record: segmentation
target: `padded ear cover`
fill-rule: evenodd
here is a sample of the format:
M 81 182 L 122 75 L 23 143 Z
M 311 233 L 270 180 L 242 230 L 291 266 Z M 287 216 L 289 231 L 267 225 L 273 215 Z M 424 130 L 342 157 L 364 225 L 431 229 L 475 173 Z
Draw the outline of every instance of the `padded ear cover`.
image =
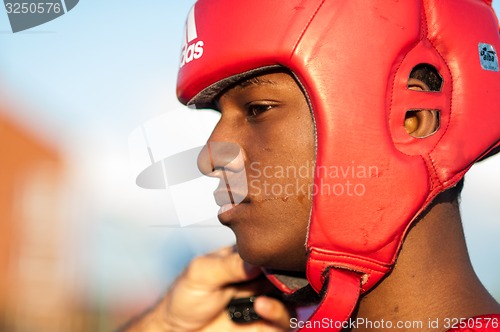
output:
M 331 43 L 321 43 L 320 54 L 315 47 L 297 48 L 297 57 L 302 59 L 306 82 L 311 85 L 307 90 L 316 92 L 312 97 L 316 118 L 318 141 L 317 165 L 348 165 L 353 162 L 361 172 L 349 175 L 349 180 L 362 186 L 363 195 L 318 196 L 314 198 L 308 245 L 311 251 L 308 264 L 308 279 L 317 291 L 322 285 L 321 273 L 328 265 L 361 272 L 365 275 L 363 290 L 371 288 L 383 275 L 395 261 L 398 250 L 409 225 L 437 194 L 455 185 L 472 164 L 500 141 L 500 73 L 482 69 L 478 51 L 478 43 L 488 43 L 496 49 L 500 47 L 497 21 L 490 8 L 481 1 L 463 1 L 453 2 L 412 0 L 402 2 L 373 2 L 361 10 L 361 2 L 349 1 L 340 6 L 336 3 L 325 2 L 321 13 L 332 17 L 320 23 L 319 17 L 309 27 L 302 40 L 314 40 L 314 36 L 329 34 L 336 36 Z M 406 111 L 420 108 L 439 110 L 441 123 L 438 132 L 426 138 L 415 138 L 407 134 L 403 126 Z M 420 92 L 406 89 L 412 67 L 426 62 L 437 68 L 444 80 L 441 92 Z M 317 171 L 315 181 L 318 187 L 331 180 Z M 368 172 L 371 166 L 376 166 L 377 172 Z M 353 32 L 360 32 L 359 37 L 353 38 Z M 315 50 L 314 56 L 309 52 Z
M 320 291 L 324 283 L 323 272 L 331 267 L 359 272 L 363 277 L 362 291 L 370 289 L 388 272 L 395 261 L 404 236 L 412 221 L 440 192 L 455 185 L 474 162 L 500 144 L 500 72 L 483 68 L 479 50 L 482 43 L 500 51 L 498 22 L 490 6 L 483 0 L 446 1 L 423 0 L 387 1 L 262 0 L 199 0 L 189 22 L 184 53 L 194 42 L 203 49 L 194 56 L 194 47 L 179 72 L 177 92 L 182 103 L 195 103 L 199 97 L 225 80 L 252 71 L 273 66 L 282 66 L 291 70 L 302 84 L 310 101 L 315 120 L 317 140 L 315 186 L 318 190 L 314 197 L 307 245 L 309 252 L 307 271 L 308 280 L 316 291 Z M 440 114 L 440 127 L 435 134 L 425 138 L 414 138 L 407 134 L 403 126 L 406 111 L 420 108 L 438 110 Z M 432 64 L 444 79 L 440 92 L 421 92 L 408 90 L 407 84 L 411 69 L 421 63 Z

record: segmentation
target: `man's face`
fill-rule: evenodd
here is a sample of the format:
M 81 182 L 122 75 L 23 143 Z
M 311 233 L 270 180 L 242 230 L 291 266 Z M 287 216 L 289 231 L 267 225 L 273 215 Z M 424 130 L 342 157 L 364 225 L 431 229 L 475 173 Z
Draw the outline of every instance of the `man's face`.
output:
M 304 270 L 306 259 L 305 241 L 311 206 L 310 188 L 313 180 L 314 158 L 314 128 L 308 104 L 301 90 L 291 75 L 281 72 L 262 75 L 242 82 L 224 92 L 217 101 L 216 105 L 222 115 L 211 136 L 206 147 L 199 156 L 199 167 L 204 173 L 221 179 L 220 185 L 214 193 L 217 202 L 221 207 L 219 214 L 219 220 L 234 231 L 239 252 L 242 258 L 250 263 L 270 268 L 288 270 Z

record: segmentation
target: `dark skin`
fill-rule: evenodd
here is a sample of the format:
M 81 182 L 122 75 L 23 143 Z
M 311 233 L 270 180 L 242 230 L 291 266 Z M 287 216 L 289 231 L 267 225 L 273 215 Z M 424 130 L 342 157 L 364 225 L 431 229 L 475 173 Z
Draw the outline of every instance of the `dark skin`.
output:
M 413 331 L 426 331 L 426 323 L 430 320 L 440 319 L 440 330 L 445 331 L 445 318 L 468 318 L 485 314 L 500 313 L 500 306 L 486 290 L 473 270 L 468 253 L 464 236 L 457 197 L 448 190 L 439 195 L 416 221 L 406 237 L 393 270 L 383 281 L 361 299 L 356 315 L 374 321 L 387 320 L 396 321 L 420 321 L 424 323 L 424 327 L 413 329 Z M 405 128 L 409 134 L 415 137 L 426 137 L 438 129 L 438 119 L 435 111 L 424 110 L 409 114 L 405 120 Z M 408 82 L 409 89 L 420 91 L 429 91 L 428 85 L 418 79 L 410 78 Z M 381 331 L 364 327 L 358 331 Z
M 312 172 L 296 177 L 279 171 L 284 169 L 295 170 L 308 165 L 311 171 L 314 164 L 314 130 L 310 110 L 300 88 L 290 75 L 283 73 L 273 73 L 236 85 L 222 94 L 215 105 L 222 115 L 208 142 L 230 142 L 236 144 L 240 149 L 242 157 L 227 165 L 228 153 L 224 148 L 207 150 L 202 151 L 198 160 L 199 167 L 206 175 L 221 178 L 221 184 L 216 192 L 216 200 L 220 191 L 227 191 L 226 183 L 237 183 L 230 188 L 233 193 L 242 193 L 245 189 L 241 181 L 231 181 L 241 175 L 241 170 L 245 169 L 248 182 L 248 194 L 242 203 L 219 215 L 219 220 L 232 229 L 236 236 L 238 251 L 243 259 L 252 264 L 271 268 L 298 271 L 304 270 L 306 260 L 305 241 L 311 205 L 311 200 L 308 190 L 303 190 L 312 180 Z
M 484 288 L 474 271 L 468 255 L 461 222 L 458 201 L 448 191 L 438 196 L 414 225 L 406 237 L 394 268 L 390 275 L 361 299 L 357 316 L 374 320 L 411 321 L 415 320 L 424 322 L 424 328 L 413 329 L 408 331 L 445 331 L 445 318 L 468 318 L 485 314 L 500 313 L 500 306 Z M 439 318 L 440 329 L 426 329 L 425 322 Z M 358 331 L 381 331 L 363 328 Z
M 290 75 L 283 73 L 273 73 L 239 84 L 224 92 L 217 101 L 216 106 L 222 115 L 198 161 L 199 169 L 206 174 L 221 179 L 221 183 L 215 192 L 216 201 L 222 209 L 218 219 L 235 232 L 238 252 L 228 248 L 195 259 L 177 280 L 164 297 L 155 307 L 127 327 L 125 331 L 283 331 L 289 330 L 289 312 L 282 303 L 275 299 L 263 296 L 258 297 L 255 303 L 255 310 L 264 320 L 250 324 L 237 325 L 229 319 L 225 308 L 230 299 L 258 293 L 270 286 L 269 282 L 259 277 L 262 272 L 258 266 L 297 271 L 304 271 L 306 259 L 305 240 L 310 211 L 311 201 L 307 191 L 275 192 L 266 188 L 265 184 L 290 188 L 289 184 L 302 186 L 312 182 L 312 173 L 300 179 L 298 183 L 289 176 L 277 177 L 273 171 L 276 166 L 291 166 L 314 165 L 314 130 L 308 105 L 300 88 Z M 230 183 L 231 198 L 241 198 L 247 188 L 248 193 L 240 204 L 234 206 L 222 192 L 227 190 L 226 183 Z M 234 145 L 241 151 L 241 157 L 235 158 Z M 272 167 L 271 176 L 266 175 L 264 167 Z M 227 142 L 231 145 L 209 145 L 213 143 Z M 248 188 L 240 177 L 246 175 Z
M 296 196 L 270 195 L 255 188 L 248 189 L 248 197 L 239 205 L 220 214 L 219 219 L 235 232 L 239 254 L 229 248 L 195 259 L 171 287 L 159 304 L 129 327 L 125 331 L 289 331 L 289 312 L 279 301 L 263 296 L 257 298 L 254 309 L 264 318 L 260 322 L 237 326 L 229 320 L 225 307 L 231 297 L 247 296 L 269 284 L 259 278 L 260 269 L 245 262 L 241 258 L 256 265 L 303 272 L 306 265 L 305 244 L 311 200 L 310 195 Z M 380 284 L 362 297 L 354 316 L 375 321 L 424 321 L 423 327 L 406 331 L 445 331 L 445 318 L 467 318 L 484 314 L 500 313 L 500 306 L 485 289 L 474 272 L 466 248 L 456 196 L 447 191 L 439 195 L 421 215 L 407 234 L 393 270 Z M 314 134 L 312 120 L 305 98 L 295 80 L 288 73 L 275 73 L 261 76 L 252 82 L 237 85 L 223 93 L 217 103 L 222 116 L 209 141 L 237 143 L 240 148 L 242 157 L 226 161 L 227 151 L 203 151 L 198 164 L 204 172 L 223 179 L 222 166 L 226 165 L 226 176 L 236 176 L 253 161 L 260 161 L 264 165 L 303 165 L 314 160 Z M 403 124 L 408 134 L 418 137 L 430 136 L 439 126 L 437 114 L 429 109 L 410 113 Z M 416 90 L 429 90 L 423 81 L 410 78 L 408 88 Z M 438 330 L 427 328 L 426 321 L 438 319 L 442 323 Z M 274 178 L 275 183 L 286 186 L 290 179 Z M 250 170 L 245 174 L 249 178 L 265 179 Z M 235 185 L 230 189 L 242 193 L 242 188 Z M 301 180 L 309 184 L 313 177 L 306 177 Z M 362 326 L 358 331 L 376 331 Z

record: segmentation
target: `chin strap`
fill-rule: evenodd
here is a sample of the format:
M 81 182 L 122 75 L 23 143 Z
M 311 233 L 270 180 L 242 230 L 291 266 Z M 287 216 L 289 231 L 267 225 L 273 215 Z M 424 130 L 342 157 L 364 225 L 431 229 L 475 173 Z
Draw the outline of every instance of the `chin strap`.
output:
M 361 275 L 348 270 L 343 270 L 332 268 L 328 271 L 327 278 L 327 287 L 322 301 L 303 328 L 298 331 L 303 332 L 316 331 L 323 329 L 330 331 L 339 331 L 348 326 L 348 320 L 357 304 L 360 295 L 361 285 Z

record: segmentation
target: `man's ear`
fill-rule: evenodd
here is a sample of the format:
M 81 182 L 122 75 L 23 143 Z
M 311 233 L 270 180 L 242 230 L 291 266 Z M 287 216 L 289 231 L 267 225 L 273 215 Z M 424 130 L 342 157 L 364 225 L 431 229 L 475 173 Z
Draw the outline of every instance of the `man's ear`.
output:
M 435 110 L 425 110 L 412 110 L 407 112 L 405 118 L 404 125 L 407 132 L 410 135 L 417 138 L 424 138 L 431 135 L 437 131 L 439 127 L 439 112 Z M 410 78 L 408 82 L 408 89 L 418 91 L 430 91 L 429 87 L 422 81 L 418 79 L 414 78 Z
M 437 131 L 439 127 L 439 112 L 435 110 L 413 110 L 407 112 L 405 118 L 404 125 L 407 132 L 410 135 L 417 138 L 424 138 L 431 135 Z

